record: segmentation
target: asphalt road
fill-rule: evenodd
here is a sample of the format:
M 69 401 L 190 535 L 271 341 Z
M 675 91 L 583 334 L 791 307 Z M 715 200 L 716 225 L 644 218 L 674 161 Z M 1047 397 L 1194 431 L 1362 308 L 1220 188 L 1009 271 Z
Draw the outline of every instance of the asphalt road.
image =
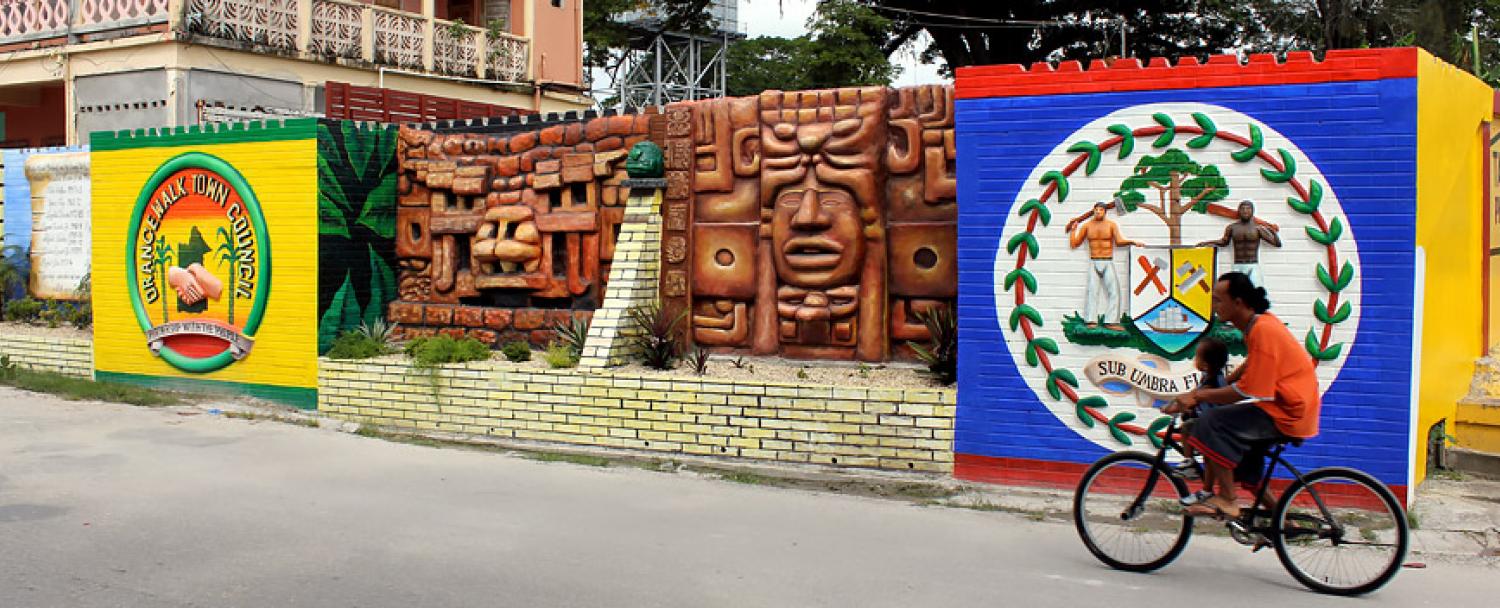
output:
M 1308 593 L 1283 572 L 1271 551 L 1253 555 L 1221 538 L 1196 537 L 1180 561 L 1154 576 L 1108 571 L 1085 552 L 1070 527 L 1013 515 L 739 484 L 631 468 L 600 468 L 464 450 L 427 448 L 284 424 L 94 403 L 71 403 L 0 388 L 0 607 L 544 606 L 1026 606 L 1152 606 L 1185 604 L 1221 607 L 1314 606 L 1493 606 L 1500 589 L 1500 567 L 1430 561 L 1427 569 L 1403 571 L 1384 591 L 1357 601 Z

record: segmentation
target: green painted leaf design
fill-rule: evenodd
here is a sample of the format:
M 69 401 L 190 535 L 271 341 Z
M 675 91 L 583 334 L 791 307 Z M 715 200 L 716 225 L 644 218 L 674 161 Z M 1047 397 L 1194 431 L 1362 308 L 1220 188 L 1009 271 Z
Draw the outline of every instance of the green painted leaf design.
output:
M 385 318 L 387 305 L 398 298 L 398 285 L 396 276 L 385 259 L 371 245 L 366 243 L 370 268 L 370 287 L 368 297 L 362 317 L 362 321 L 367 324 L 372 324 Z M 355 329 L 355 327 L 347 327 L 344 329 Z
M 1029 232 L 1019 232 L 1010 239 L 1007 244 L 1007 252 L 1013 254 L 1020 247 L 1024 244 L 1027 248 L 1029 254 L 1033 259 L 1036 258 L 1039 250 L 1039 245 L 1034 235 Z
M 1111 435 L 1118 441 L 1125 445 L 1132 445 L 1132 441 L 1128 434 L 1123 431 L 1119 426 L 1136 418 L 1135 414 L 1128 412 L 1120 412 L 1111 418 L 1108 425 Z
M 1340 218 L 1334 217 L 1329 225 L 1329 230 L 1326 232 L 1321 231 L 1312 226 L 1307 226 L 1305 229 L 1310 238 L 1322 245 L 1326 246 L 1331 245 L 1337 241 L 1342 235 L 1344 230 Z
M 1104 398 L 1097 396 L 1091 396 L 1079 400 L 1076 405 L 1076 412 L 1082 422 L 1089 428 L 1093 428 L 1096 422 L 1093 416 L 1089 413 L 1089 409 L 1104 409 L 1108 407 L 1108 403 Z
M 1091 175 L 1096 171 L 1100 164 L 1101 160 L 1101 153 L 1098 145 L 1089 141 L 1081 141 L 1074 144 L 1067 149 L 1068 152 L 1077 154 L 1082 153 L 1088 154 L 1088 159 L 1085 166 L 1085 175 Z
M 1018 216 L 1024 216 L 1029 213 L 1036 213 L 1041 224 L 1045 226 L 1049 225 L 1052 215 L 1049 209 L 1037 199 L 1031 199 L 1024 203 L 1020 208 L 1018 212 Z
M 1060 368 L 1052 371 L 1048 376 L 1046 383 L 1049 394 L 1055 399 L 1062 399 L 1061 384 L 1065 383 L 1076 389 L 1079 385 L 1077 378 L 1070 370 Z
M 1317 211 L 1323 197 L 1324 191 L 1322 186 L 1317 180 L 1310 180 L 1308 188 L 1308 199 L 1304 201 L 1296 197 L 1289 197 L 1287 202 L 1294 210 L 1304 214 L 1311 214 Z
M 1004 281 L 1004 286 L 1007 291 L 1011 289 L 1013 285 L 1018 279 L 1022 281 L 1028 292 L 1035 294 L 1037 287 L 1037 281 L 1034 275 L 1030 271 L 1025 268 L 1018 268 L 1006 274 Z
M 1291 181 L 1295 176 L 1297 168 L 1295 159 L 1289 151 L 1285 149 L 1277 149 L 1284 167 L 1283 171 L 1275 171 L 1268 169 L 1262 169 L 1261 174 L 1265 179 L 1274 183 L 1285 183 Z
M 335 293 L 331 305 L 324 311 L 319 320 L 318 333 L 318 354 L 326 353 L 332 346 L 334 341 L 343 330 L 347 322 L 351 320 L 357 325 L 359 317 L 359 312 L 350 275 L 345 273 L 342 283 Z
M 1047 171 L 1039 180 L 1041 185 L 1045 186 L 1051 183 L 1055 183 L 1057 190 L 1057 198 L 1058 202 L 1064 202 L 1069 194 L 1070 190 L 1068 179 L 1061 171 Z
M 1026 304 L 1022 304 L 1013 309 L 1009 319 L 1010 330 L 1015 331 L 1019 328 L 1021 318 L 1029 319 L 1032 325 L 1039 327 L 1043 326 L 1042 315 L 1033 307 Z
M 1147 428 L 1147 438 L 1155 448 L 1161 448 L 1164 443 L 1164 439 L 1158 436 L 1171 422 L 1171 416 L 1162 416 L 1153 421 Z
M 1175 138 L 1175 121 L 1168 115 L 1164 113 L 1157 113 L 1152 116 L 1154 120 L 1166 129 L 1152 144 L 1155 147 L 1160 148 L 1169 146 Z
M 1194 138 L 1187 143 L 1188 147 L 1195 149 L 1200 149 L 1206 147 L 1214 140 L 1218 130 L 1216 124 L 1206 115 L 1202 113 L 1194 113 L 1192 116 L 1194 120 L 1199 126 L 1203 130 L 1203 134 Z
M 1352 313 L 1352 307 L 1350 303 L 1346 301 L 1340 307 L 1337 312 L 1330 314 L 1325 302 L 1321 300 L 1315 300 L 1314 309 L 1315 315 L 1318 320 L 1326 324 L 1336 324 L 1341 323 L 1346 320 Z
M 1231 154 L 1231 157 L 1238 162 L 1248 162 L 1256 158 L 1263 148 L 1264 142 L 1263 134 L 1260 128 L 1253 124 L 1249 125 L 1251 145 Z
M 1132 129 L 1126 125 L 1120 124 L 1116 124 L 1108 127 L 1108 131 L 1122 138 L 1118 155 L 1118 159 L 1125 159 L 1133 152 L 1135 144 L 1135 137 Z
M 1315 330 L 1309 329 L 1305 339 L 1304 347 L 1311 356 L 1320 361 L 1329 361 L 1337 358 L 1341 353 L 1343 344 L 1339 343 L 1331 345 L 1326 349 L 1321 349 Z
M 1036 347 L 1051 354 L 1056 355 L 1060 352 L 1059 347 L 1055 340 L 1048 338 L 1038 338 L 1031 341 L 1031 345 Z

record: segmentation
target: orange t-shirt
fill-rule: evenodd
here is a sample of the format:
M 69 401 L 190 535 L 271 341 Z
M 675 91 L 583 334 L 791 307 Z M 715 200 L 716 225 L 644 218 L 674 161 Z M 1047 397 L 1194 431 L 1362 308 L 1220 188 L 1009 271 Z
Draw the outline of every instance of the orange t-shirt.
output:
M 1308 438 L 1316 436 L 1319 428 L 1320 400 L 1319 386 L 1312 360 L 1301 344 L 1295 339 L 1280 319 L 1270 313 L 1262 313 L 1254 321 L 1245 339 L 1248 352 L 1244 372 L 1234 387 L 1244 396 L 1263 400 L 1256 404 L 1271 417 L 1279 431 L 1291 437 Z

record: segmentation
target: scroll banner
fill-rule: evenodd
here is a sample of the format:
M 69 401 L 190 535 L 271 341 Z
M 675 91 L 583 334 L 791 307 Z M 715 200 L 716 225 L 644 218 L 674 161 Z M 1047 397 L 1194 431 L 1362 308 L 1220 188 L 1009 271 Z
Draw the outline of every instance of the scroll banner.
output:
M 163 345 L 163 341 L 171 336 L 187 335 L 208 336 L 228 342 L 231 356 L 237 361 L 248 355 L 255 342 L 252 338 L 245 336 L 226 324 L 201 320 L 175 321 L 153 327 L 145 333 L 152 353 L 159 353 Z
M 1134 358 L 1119 355 L 1107 354 L 1092 359 L 1086 364 L 1085 375 L 1093 384 L 1110 393 L 1117 394 L 1127 394 L 1133 391 L 1138 391 L 1155 399 L 1169 399 L 1197 388 L 1200 382 L 1200 375 L 1196 370 L 1190 369 L 1184 372 L 1173 372 L 1168 361 L 1159 357 L 1145 356 Z

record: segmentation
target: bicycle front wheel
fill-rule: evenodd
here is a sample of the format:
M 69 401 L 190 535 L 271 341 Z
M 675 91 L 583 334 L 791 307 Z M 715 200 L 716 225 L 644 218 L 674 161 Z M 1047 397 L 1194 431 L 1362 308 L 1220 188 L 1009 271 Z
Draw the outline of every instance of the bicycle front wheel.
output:
M 1188 492 L 1186 483 L 1170 475 L 1165 466 L 1157 466 L 1152 456 L 1138 452 L 1119 452 L 1102 458 L 1088 469 L 1076 490 L 1074 501 L 1075 526 L 1088 550 L 1097 558 L 1113 568 L 1138 572 L 1150 572 L 1167 565 L 1183 551 L 1191 535 L 1193 521 L 1179 502 Z
M 1318 592 L 1339 595 L 1359 595 L 1371 592 L 1386 584 L 1400 569 L 1408 547 L 1409 529 L 1405 513 L 1394 495 L 1383 483 L 1361 471 L 1339 467 L 1317 469 L 1291 485 L 1278 503 L 1273 519 L 1277 533 L 1272 542 L 1283 565 L 1299 582 Z

